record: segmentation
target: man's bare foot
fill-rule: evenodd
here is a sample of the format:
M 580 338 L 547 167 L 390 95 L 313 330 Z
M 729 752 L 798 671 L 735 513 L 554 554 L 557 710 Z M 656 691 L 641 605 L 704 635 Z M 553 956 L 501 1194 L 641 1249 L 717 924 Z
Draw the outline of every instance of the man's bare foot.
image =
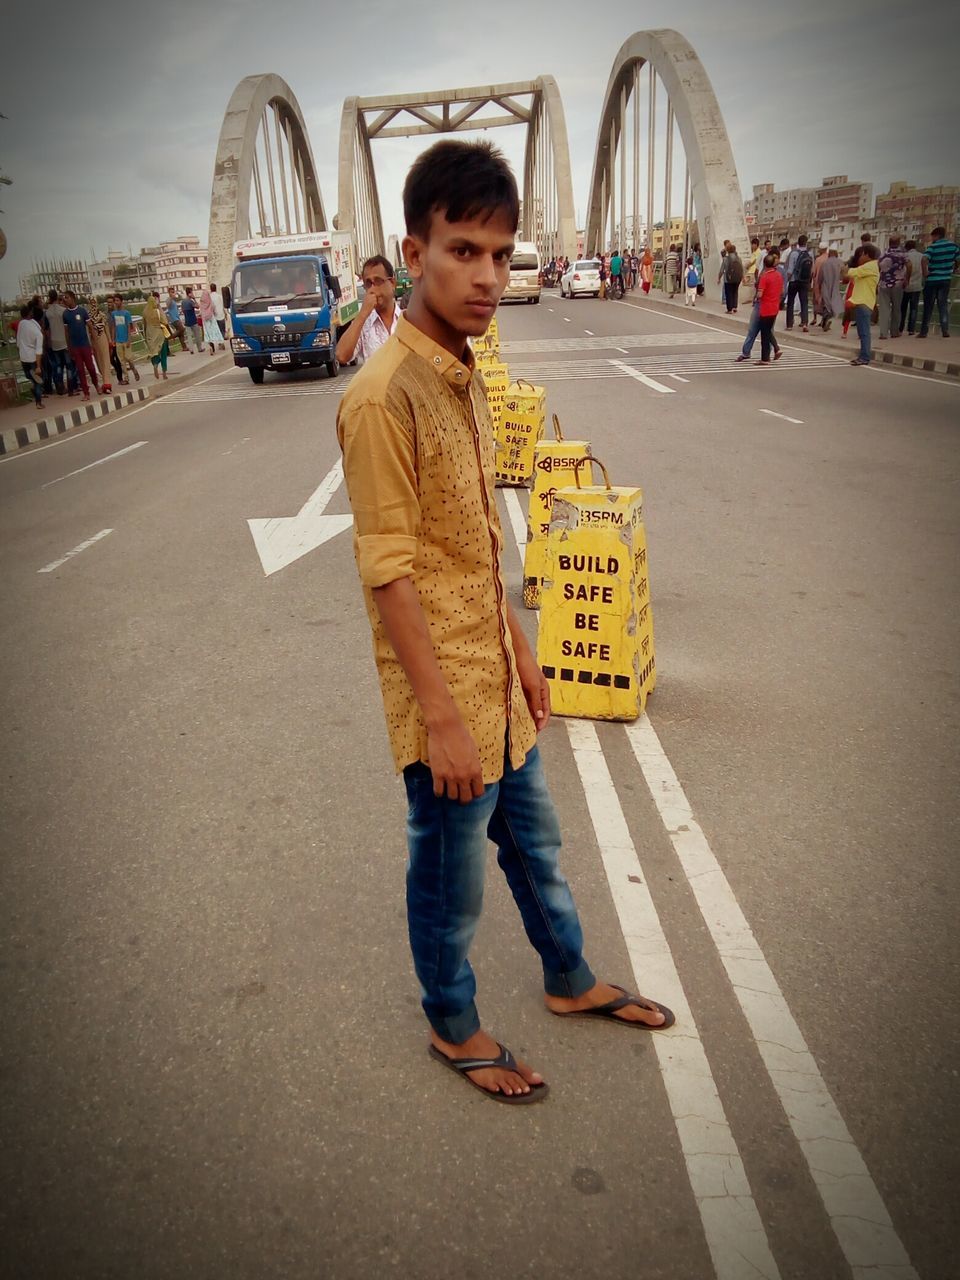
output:
M 599 982 L 591 989 L 578 998 L 564 998 L 545 995 L 544 999 L 547 1006 L 553 1013 L 564 1014 L 582 1011 L 606 1004 L 621 997 L 623 993 L 619 988 Z M 612 1013 L 611 1017 L 622 1021 L 642 1023 L 647 1026 L 660 1027 L 665 1021 L 665 1016 L 657 1009 L 647 1009 L 630 1004 Z
M 494 1093 L 501 1092 L 509 1096 L 516 1094 L 530 1094 L 531 1086 L 543 1083 L 543 1077 L 530 1069 L 524 1062 L 517 1060 L 517 1072 L 504 1068 L 484 1068 L 466 1072 L 468 1078 L 485 1090 Z M 483 1059 L 494 1059 L 500 1056 L 500 1046 L 491 1036 L 481 1029 L 460 1045 L 446 1042 L 431 1030 L 430 1037 L 431 1043 L 442 1053 L 452 1059 L 478 1058 Z

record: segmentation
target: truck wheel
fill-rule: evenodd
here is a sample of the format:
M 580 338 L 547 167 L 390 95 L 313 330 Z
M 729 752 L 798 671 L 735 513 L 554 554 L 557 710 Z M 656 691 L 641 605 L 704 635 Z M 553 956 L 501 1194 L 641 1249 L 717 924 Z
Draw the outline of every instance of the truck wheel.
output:
M 538 296 L 533 299 L 533 303 L 536 305 L 540 303 L 540 297 Z
M 261 367 L 256 367 L 250 366 L 248 369 L 249 374 L 254 384 L 259 385 L 263 384 L 265 370 Z
M 332 361 L 328 361 L 325 365 L 328 379 L 332 379 L 338 376 L 339 370 L 339 364 L 335 357 Z

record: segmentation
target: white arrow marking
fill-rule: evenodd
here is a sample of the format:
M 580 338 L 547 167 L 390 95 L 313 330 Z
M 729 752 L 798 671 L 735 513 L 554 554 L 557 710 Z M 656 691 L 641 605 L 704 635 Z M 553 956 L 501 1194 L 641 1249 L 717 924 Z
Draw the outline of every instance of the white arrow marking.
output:
M 266 576 L 280 570 L 337 535 L 352 525 L 352 515 L 323 516 L 323 512 L 343 480 L 342 460 L 338 461 L 296 516 L 247 520 Z

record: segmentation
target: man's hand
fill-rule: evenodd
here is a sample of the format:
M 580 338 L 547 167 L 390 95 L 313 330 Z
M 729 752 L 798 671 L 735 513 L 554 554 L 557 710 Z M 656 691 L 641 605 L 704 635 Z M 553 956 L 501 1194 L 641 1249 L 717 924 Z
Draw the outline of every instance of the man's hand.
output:
M 376 308 L 378 299 L 376 291 L 371 289 L 365 291 L 364 297 L 361 306 L 360 316 L 365 320 Z
M 549 684 L 539 666 L 528 650 L 525 654 L 516 653 L 518 674 L 526 701 L 538 733 L 542 731 L 549 722 L 551 713 Z
M 478 749 L 462 718 L 458 715 L 428 728 L 428 750 L 429 764 L 433 777 L 435 796 L 448 798 L 466 804 L 484 794 L 482 770 Z

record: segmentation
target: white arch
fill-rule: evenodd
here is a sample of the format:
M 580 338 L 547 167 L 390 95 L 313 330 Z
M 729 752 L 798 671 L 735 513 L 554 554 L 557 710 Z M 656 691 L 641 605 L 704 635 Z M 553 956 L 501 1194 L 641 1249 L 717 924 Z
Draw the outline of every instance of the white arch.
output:
M 585 252 L 598 245 L 603 218 L 601 186 L 610 191 L 610 169 L 617 159 L 610 146 L 611 128 L 619 139 L 621 89 L 632 92 L 635 68 L 649 62 L 662 82 L 675 113 L 687 161 L 707 280 L 712 281 L 719 270 L 720 248 L 724 239 L 731 239 L 742 252 L 749 245 L 738 176 L 724 121 L 709 78 L 694 49 L 682 35 L 670 29 L 635 32 L 625 41 L 615 57 L 604 100 L 590 189 Z
M 295 95 L 283 79 L 273 74 L 247 76 L 237 85 L 228 105 L 220 132 L 212 186 L 208 243 L 208 280 L 228 282 L 232 271 L 234 242 L 250 236 L 249 212 L 252 174 L 257 137 L 264 111 L 271 105 L 278 111 L 281 123 L 291 142 L 302 182 L 306 225 L 309 230 L 325 229 L 325 214 L 304 119 Z
M 527 128 L 523 174 L 523 193 L 524 210 L 532 208 L 534 185 L 535 141 L 541 115 L 546 114 L 557 198 L 557 227 L 550 230 L 556 230 L 560 243 L 560 252 L 573 260 L 577 251 L 576 218 L 567 130 L 561 96 L 554 76 L 544 75 L 532 82 L 535 90 L 532 108 L 532 118 Z

